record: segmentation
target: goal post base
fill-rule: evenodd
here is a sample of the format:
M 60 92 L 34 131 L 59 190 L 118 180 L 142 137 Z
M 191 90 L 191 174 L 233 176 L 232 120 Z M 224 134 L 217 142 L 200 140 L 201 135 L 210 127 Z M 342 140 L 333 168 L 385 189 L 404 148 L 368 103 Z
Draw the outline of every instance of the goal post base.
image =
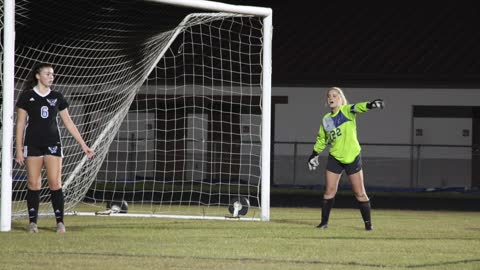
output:
M 147 218 L 158 218 L 181 219 L 204 220 L 221 220 L 242 221 L 261 221 L 261 218 L 237 217 L 223 216 L 206 216 L 184 215 L 173 215 L 151 214 L 135 214 L 129 213 L 125 214 L 119 213 L 115 213 L 108 211 L 92 212 L 68 212 L 64 215 L 77 216 L 99 216 L 120 217 L 124 217 Z

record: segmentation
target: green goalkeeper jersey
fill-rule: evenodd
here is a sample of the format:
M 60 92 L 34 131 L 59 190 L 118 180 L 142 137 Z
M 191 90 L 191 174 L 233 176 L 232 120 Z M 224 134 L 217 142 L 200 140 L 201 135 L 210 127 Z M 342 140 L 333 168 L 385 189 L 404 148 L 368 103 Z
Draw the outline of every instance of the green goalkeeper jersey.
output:
M 328 113 L 323 117 L 314 147 L 314 151 L 318 153 L 322 152 L 329 143 L 330 145 L 329 153 L 339 161 L 344 164 L 352 163 L 356 157 L 360 154 L 361 148 L 357 138 L 356 119 L 357 113 L 362 113 L 368 111 L 367 106 L 368 102 L 361 102 L 361 103 L 342 105 L 337 113 L 333 114 L 332 112 Z

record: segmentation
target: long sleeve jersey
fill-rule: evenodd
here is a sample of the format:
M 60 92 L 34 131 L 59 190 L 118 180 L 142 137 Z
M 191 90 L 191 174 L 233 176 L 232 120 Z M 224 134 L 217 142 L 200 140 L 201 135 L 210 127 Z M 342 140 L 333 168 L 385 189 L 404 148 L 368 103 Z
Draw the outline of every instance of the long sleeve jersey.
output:
M 350 164 L 360 154 L 361 148 L 357 138 L 356 117 L 358 113 L 368 112 L 367 106 L 368 102 L 362 102 L 360 103 L 343 105 L 338 112 L 334 114 L 331 112 L 325 115 L 322 120 L 314 147 L 314 151 L 318 153 L 322 152 L 329 143 L 330 145 L 329 153 L 343 164 Z

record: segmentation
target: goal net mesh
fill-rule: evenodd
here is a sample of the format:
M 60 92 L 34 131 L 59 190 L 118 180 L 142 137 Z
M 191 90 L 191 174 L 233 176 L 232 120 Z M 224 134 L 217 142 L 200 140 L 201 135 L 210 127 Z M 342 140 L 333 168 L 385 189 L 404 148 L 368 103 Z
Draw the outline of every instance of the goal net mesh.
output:
M 44 62 L 53 64 L 56 76 L 52 90 L 60 91 L 70 103 L 69 112 L 86 142 L 97 152 L 94 158 L 88 160 L 74 139 L 59 121 L 64 156 L 62 170 L 62 176 L 67 212 L 85 209 L 104 210 L 107 203 L 114 201 L 127 201 L 129 213 L 196 215 L 228 215 L 226 208 L 237 198 L 248 199 L 251 209 L 247 215 L 258 216 L 260 204 L 262 85 L 262 17 L 225 13 L 213 13 L 203 10 L 137 1 L 69 1 L 16 1 L 15 100 L 26 85 L 26 80 L 34 64 Z M 15 164 L 13 170 L 13 217 L 27 215 L 25 199 L 27 186 L 26 168 Z M 43 172 L 41 196 L 41 212 L 51 214 L 50 197 L 45 172 Z

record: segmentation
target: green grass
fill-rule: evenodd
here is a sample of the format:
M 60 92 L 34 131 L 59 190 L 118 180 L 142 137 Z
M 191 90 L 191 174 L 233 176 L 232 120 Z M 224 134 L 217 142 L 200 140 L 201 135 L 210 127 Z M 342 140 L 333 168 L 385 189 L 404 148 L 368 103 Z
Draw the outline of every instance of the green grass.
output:
M 271 222 L 184 220 L 157 218 L 146 218 L 66 216 L 67 233 L 63 236 L 54 233 L 54 218 L 40 218 L 38 234 L 28 234 L 25 230 L 27 221 L 23 219 L 14 220 L 11 232 L 0 233 L 1 250 L 0 254 L 0 269 L 174 269 L 374 269 L 480 269 L 480 213 L 474 212 L 373 210 L 374 230 L 370 232 L 364 230 L 359 211 L 354 209 L 332 209 L 330 228 L 323 230 L 313 228 L 318 224 L 320 209 L 306 208 L 271 208 Z

